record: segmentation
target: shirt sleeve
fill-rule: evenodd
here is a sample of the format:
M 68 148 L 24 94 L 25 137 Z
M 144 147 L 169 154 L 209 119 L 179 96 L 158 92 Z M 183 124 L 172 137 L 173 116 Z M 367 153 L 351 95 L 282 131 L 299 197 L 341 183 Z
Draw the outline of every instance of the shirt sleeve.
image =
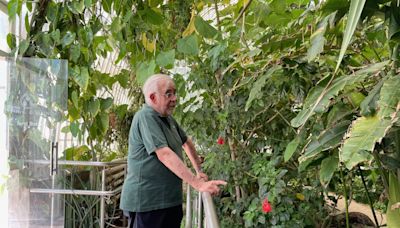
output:
M 143 143 L 146 150 L 149 155 L 155 153 L 155 150 L 164 147 L 168 147 L 167 139 L 166 138 L 163 131 L 162 130 L 160 125 L 157 121 L 154 116 L 150 115 L 143 115 L 139 120 L 139 128 L 140 134 L 142 138 Z

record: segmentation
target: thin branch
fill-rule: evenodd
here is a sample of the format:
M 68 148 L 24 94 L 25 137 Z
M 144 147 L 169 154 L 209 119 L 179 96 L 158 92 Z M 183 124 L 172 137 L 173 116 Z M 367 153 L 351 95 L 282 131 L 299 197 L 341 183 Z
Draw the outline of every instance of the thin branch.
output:
M 267 124 L 268 124 L 273 120 L 279 115 L 279 112 L 276 112 L 273 116 L 268 119 L 264 124 L 259 125 L 252 129 L 249 135 L 246 140 L 245 140 L 243 144 L 247 144 L 248 140 L 253 136 L 254 132 Z M 266 111 L 269 107 L 268 105 L 267 107 L 262 110 L 255 115 L 254 117 L 255 117 Z
M 296 130 L 292 127 L 290 123 L 280 112 L 281 111 L 276 111 L 276 110 L 274 111 L 278 113 L 276 114 L 280 114 L 278 115 L 283 119 L 285 123 L 287 123 L 290 128 L 291 126 L 291 129 L 295 132 L 293 133 L 297 134 Z
M 245 13 L 243 13 L 242 27 L 241 31 L 240 40 L 243 42 L 246 47 L 246 48 L 250 50 L 250 49 L 244 36 L 245 32 Z
M 241 61 L 241 58 L 238 58 L 233 62 L 226 68 L 222 71 L 221 76 L 222 76 L 228 72 L 233 66 Z
M 240 19 L 243 15 L 244 13 L 248 8 L 252 2 L 252 0 L 249 0 L 246 5 L 242 8 L 237 18 L 235 19 L 234 24 L 237 24 L 238 20 L 240 20 Z
M 217 26 L 218 30 L 218 31 L 222 32 L 221 31 L 220 19 L 219 14 L 217 0 L 214 0 L 214 7 L 216 15 Z

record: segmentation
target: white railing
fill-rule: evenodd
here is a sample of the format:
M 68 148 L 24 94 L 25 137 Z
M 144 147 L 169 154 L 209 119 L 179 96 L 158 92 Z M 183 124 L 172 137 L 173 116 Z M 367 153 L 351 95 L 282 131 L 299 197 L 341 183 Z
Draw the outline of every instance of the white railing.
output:
M 207 192 L 199 192 L 195 191 L 195 196 L 192 197 L 192 190 L 190 186 L 187 186 L 186 205 L 185 228 L 219 228 L 219 222 L 211 194 Z

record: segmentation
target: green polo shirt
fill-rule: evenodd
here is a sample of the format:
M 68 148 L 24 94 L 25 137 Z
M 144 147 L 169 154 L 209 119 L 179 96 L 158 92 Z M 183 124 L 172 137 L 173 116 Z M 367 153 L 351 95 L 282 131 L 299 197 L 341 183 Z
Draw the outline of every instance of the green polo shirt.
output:
M 160 162 L 156 155 L 155 150 L 164 147 L 170 147 L 182 160 L 182 146 L 188 138 L 172 116 L 164 117 L 161 116 L 151 107 L 145 104 L 140 111 L 136 113 L 132 122 L 129 135 L 128 156 L 128 165 L 127 176 L 124 182 L 121 195 L 120 208 L 127 211 L 136 212 L 143 212 L 176 206 L 182 204 L 182 180 Z

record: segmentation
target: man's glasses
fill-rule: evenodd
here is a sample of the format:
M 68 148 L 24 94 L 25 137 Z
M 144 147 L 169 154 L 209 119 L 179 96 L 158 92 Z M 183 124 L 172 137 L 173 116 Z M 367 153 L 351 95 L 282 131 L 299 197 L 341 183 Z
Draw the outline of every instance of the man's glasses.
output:
M 169 99 L 173 97 L 173 96 L 177 97 L 176 92 L 165 92 L 167 93 L 163 94 L 165 97 Z

